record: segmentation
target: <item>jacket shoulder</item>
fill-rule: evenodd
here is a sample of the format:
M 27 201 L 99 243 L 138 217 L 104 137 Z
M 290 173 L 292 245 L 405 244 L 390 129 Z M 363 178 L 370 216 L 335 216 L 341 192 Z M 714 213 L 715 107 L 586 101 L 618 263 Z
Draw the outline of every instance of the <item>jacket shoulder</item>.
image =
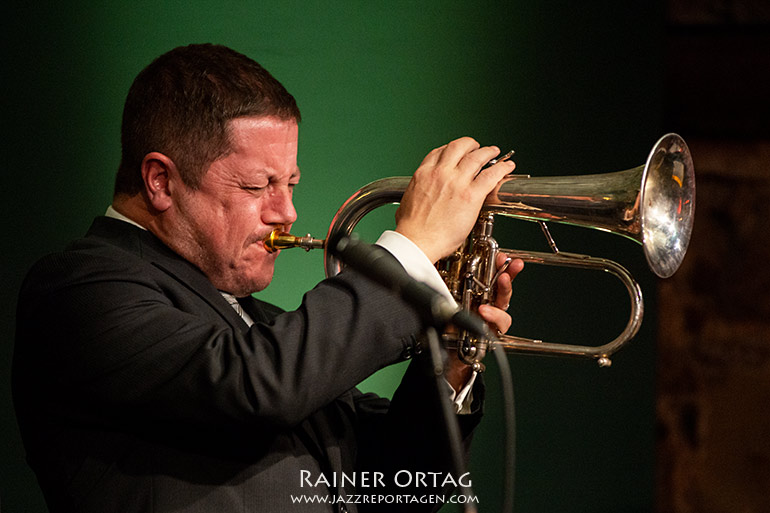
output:
M 32 298 L 36 303 L 48 296 L 68 297 L 59 294 L 80 286 L 111 282 L 115 283 L 135 282 L 155 289 L 159 288 L 158 279 L 163 279 L 153 262 L 164 251 L 171 252 L 150 234 L 121 221 L 107 218 L 97 218 L 85 236 L 72 242 L 62 250 L 44 256 L 31 266 L 22 284 L 19 297 L 20 305 Z
M 22 285 L 22 290 L 39 285 L 52 290 L 69 284 L 102 279 L 108 274 L 118 274 L 123 275 L 140 274 L 147 271 L 148 263 L 142 260 L 139 256 L 121 248 L 97 239 L 85 238 L 73 242 L 64 250 L 45 255 L 31 266 Z

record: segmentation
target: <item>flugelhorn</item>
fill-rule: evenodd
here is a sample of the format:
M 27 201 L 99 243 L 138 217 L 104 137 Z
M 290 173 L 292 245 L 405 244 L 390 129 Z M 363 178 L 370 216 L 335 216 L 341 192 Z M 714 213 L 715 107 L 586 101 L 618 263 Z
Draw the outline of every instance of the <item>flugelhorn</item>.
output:
M 635 168 L 611 173 L 554 177 L 533 177 L 526 175 L 513 175 L 502 180 L 485 202 L 474 230 L 455 253 L 437 263 L 437 267 L 453 296 L 463 308 L 474 310 L 494 297 L 496 278 L 496 255 L 501 251 L 526 262 L 606 271 L 619 278 L 629 292 L 631 311 L 626 328 L 613 340 L 597 347 L 554 343 L 502 334 L 494 345 L 511 352 L 595 358 L 603 367 L 611 364 L 610 356 L 637 334 L 643 315 L 643 297 L 639 285 L 624 267 L 610 260 L 560 251 L 550 234 L 546 222 L 555 222 L 586 227 L 622 235 L 641 244 L 649 267 L 658 277 L 667 278 L 674 274 L 683 260 L 691 235 L 695 204 L 695 182 L 692 158 L 684 140 L 676 134 L 666 134 L 657 141 L 644 164 Z M 333 240 L 341 235 L 349 235 L 358 222 L 368 213 L 382 205 L 400 202 L 411 177 L 389 177 L 372 182 L 355 192 L 339 209 L 331 223 L 326 240 Z M 500 248 L 492 235 L 495 214 L 540 223 L 552 253 L 520 251 Z M 481 361 L 488 342 L 472 339 L 466 334 L 445 335 L 446 342 L 457 346 L 460 358 L 481 371 Z M 275 232 L 274 243 L 266 241 L 266 247 L 279 249 L 298 246 L 307 249 L 324 246 L 322 240 Z M 326 250 L 325 265 L 327 277 L 341 271 L 341 263 Z

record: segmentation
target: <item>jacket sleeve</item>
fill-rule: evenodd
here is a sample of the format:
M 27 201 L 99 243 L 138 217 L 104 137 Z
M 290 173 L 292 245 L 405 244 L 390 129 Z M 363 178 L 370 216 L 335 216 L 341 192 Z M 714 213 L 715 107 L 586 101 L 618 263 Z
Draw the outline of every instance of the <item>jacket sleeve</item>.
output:
M 402 359 L 420 326 L 417 318 L 406 305 L 380 287 L 352 271 L 324 281 L 306 294 L 299 309 L 278 315 L 272 322 L 255 324 L 251 329 L 237 329 L 229 324 L 198 295 L 150 264 L 85 252 L 76 255 L 71 252 L 47 260 L 33 271 L 22 291 L 18 311 L 15 375 L 23 409 L 26 398 L 35 397 L 29 404 L 60 405 L 71 418 L 99 411 L 103 422 L 145 419 L 149 423 L 191 423 L 207 426 L 255 426 L 279 429 L 295 425 L 378 369 Z

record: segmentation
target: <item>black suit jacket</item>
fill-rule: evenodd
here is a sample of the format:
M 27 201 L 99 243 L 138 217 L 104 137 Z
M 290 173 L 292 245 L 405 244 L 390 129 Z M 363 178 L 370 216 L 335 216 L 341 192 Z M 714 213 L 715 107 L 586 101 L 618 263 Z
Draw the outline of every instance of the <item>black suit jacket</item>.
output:
M 365 504 L 298 503 L 292 496 L 332 497 L 411 492 L 396 486 L 385 489 L 399 470 L 448 473 L 449 464 L 441 431 L 439 410 L 428 379 L 412 364 L 392 402 L 358 392 L 353 386 L 377 370 L 411 356 L 421 324 L 410 308 L 382 288 L 352 271 L 324 281 L 305 295 L 300 309 L 289 313 L 255 299 L 243 303 L 257 323 L 250 329 L 198 269 L 179 257 L 148 232 L 114 219 L 97 218 L 85 238 L 37 263 L 27 277 L 19 299 L 13 379 L 15 404 L 29 463 L 35 471 L 51 511 L 224 512 L 365 510 Z M 382 472 L 383 481 L 360 486 L 364 471 Z M 480 415 L 461 416 L 462 431 L 469 433 Z M 357 485 L 339 486 L 343 473 L 358 478 Z M 434 493 L 418 487 L 413 493 Z

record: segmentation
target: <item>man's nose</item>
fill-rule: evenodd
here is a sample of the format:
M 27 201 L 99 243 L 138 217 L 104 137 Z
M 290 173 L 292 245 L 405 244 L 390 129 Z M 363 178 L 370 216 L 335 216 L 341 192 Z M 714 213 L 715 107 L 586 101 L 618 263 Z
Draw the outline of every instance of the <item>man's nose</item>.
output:
M 292 193 L 291 188 L 279 188 L 271 191 L 264 214 L 264 223 L 269 224 L 290 225 L 295 222 L 297 218 L 297 214 L 293 204 Z

